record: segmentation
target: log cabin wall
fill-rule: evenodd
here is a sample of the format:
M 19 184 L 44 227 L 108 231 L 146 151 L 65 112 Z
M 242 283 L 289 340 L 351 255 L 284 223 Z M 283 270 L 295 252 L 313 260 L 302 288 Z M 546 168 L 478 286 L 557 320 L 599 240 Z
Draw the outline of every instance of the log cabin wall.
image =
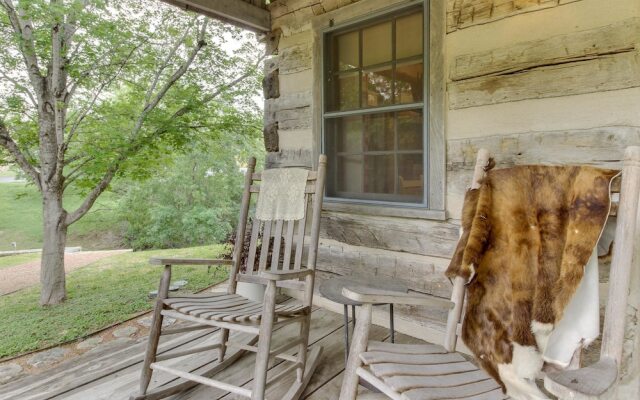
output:
M 463 196 L 471 176 L 476 150 L 482 147 L 488 148 L 495 157 L 499 167 L 527 163 L 584 163 L 606 167 L 619 167 L 624 146 L 640 144 L 640 0 L 446 0 L 446 34 L 444 38 L 446 101 L 444 120 L 446 139 L 446 221 L 384 216 L 384 212 L 368 213 L 346 207 L 341 212 L 333 208 L 323 213 L 321 245 L 318 264 L 320 280 L 335 275 L 365 274 L 403 279 L 413 290 L 447 296 L 451 286 L 443 276 L 458 237 L 460 212 Z M 271 144 L 268 165 L 310 164 L 319 150 L 321 108 L 319 75 L 321 39 L 318 29 L 333 19 L 358 18 L 408 0 L 279 0 L 270 5 L 273 30 L 269 39 L 271 55 L 266 64 L 265 136 Z M 403 308 L 399 316 L 437 331 L 442 325 L 445 315 L 415 308 Z M 636 286 L 628 317 L 638 319 L 639 300 Z M 633 336 L 634 324 L 630 329 L 629 348 L 640 346 L 640 338 Z

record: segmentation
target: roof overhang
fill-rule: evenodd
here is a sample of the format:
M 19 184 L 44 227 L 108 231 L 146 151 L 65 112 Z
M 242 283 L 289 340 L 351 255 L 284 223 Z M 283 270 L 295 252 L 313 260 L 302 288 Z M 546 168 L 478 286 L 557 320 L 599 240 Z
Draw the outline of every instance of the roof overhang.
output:
M 270 12 L 266 9 L 266 5 L 264 0 L 257 1 L 261 6 L 256 5 L 250 0 L 161 0 L 165 2 L 186 10 L 192 11 L 215 18 L 252 31 L 263 33 L 271 30 Z

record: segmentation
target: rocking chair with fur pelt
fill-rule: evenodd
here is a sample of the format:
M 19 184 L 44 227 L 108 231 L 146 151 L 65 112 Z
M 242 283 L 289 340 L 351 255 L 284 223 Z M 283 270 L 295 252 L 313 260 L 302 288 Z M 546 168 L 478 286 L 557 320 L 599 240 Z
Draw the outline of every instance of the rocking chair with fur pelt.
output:
M 345 288 L 342 293 L 345 297 L 363 304 L 355 328 L 339 400 L 390 398 L 396 400 L 461 399 L 474 400 L 491 400 L 508 399 L 497 382 L 486 373 L 455 352 L 458 338 L 462 331 L 463 308 L 467 291 L 465 278 L 458 276 L 454 281 L 451 301 L 431 296 L 422 295 L 400 294 L 358 287 Z M 580 347 L 575 353 L 572 361 L 566 369 L 545 372 L 545 388 L 561 399 L 575 399 L 580 400 L 595 399 L 616 385 L 621 364 L 625 322 L 625 314 L 634 249 L 637 232 L 638 206 L 640 194 L 640 147 L 628 147 L 625 152 L 620 190 L 612 183 L 611 192 L 620 191 L 620 198 L 617 213 L 617 222 L 611 267 L 609 294 L 606 308 L 600 360 L 592 365 L 580 369 Z M 387 303 L 429 306 L 450 309 L 442 345 L 412 345 L 369 342 L 368 337 L 372 316 L 372 304 Z M 491 162 L 488 151 L 481 149 L 478 153 L 471 189 L 478 188 Z M 382 393 L 364 393 L 358 397 L 358 384 L 361 379 L 377 389 Z M 539 397 L 520 397 L 528 399 Z
M 246 265 L 241 265 L 246 230 L 252 195 L 279 192 L 276 188 L 289 185 L 286 179 L 276 177 L 270 189 L 267 185 L 266 173 L 254 173 L 256 158 L 251 158 L 246 174 L 240 214 L 232 260 L 194 259 L 152 259 L 150 263 L 165 266 L 160 284 L 141 377 L 139 394 L 131 396 L 131 400 L 150 400 L 164 398 L 202 384 L 256 400 L 263 400 L 267 386 L 291 374 L 295 374 L 294 382 L 283 399 L 297 399 L 304 389 L 317 365 L 321 347 L 308 352 L 308 346 L 315 267 L 319 237 L 320 215 L 325 184 L 326 156 L 320 155 L 317 171 L 296 171 L 302 173 L 296 181 L 295 194 L 286 186 L 286 192 L 301 200 L 294 213 L 280 212 L 273 214 L 287 217 L 254 219 L 252 225 Z M 211 293 L 174 297 L 168 295 L 172 266 L 189 265 L 216 265 L 231 264 L 227 293 Z M 219 328 L 217 343 L 172 353 L 157 355 L 159 336 L 212 327 Z M 234 363 L 246 351 L 256 352 L 252 389 L 214 379 L 213 375 Z M 161 361 L 217 349 L 217 359 L 208 370 L 195 372 L 181 370 Z M 294 323 L 300 324 L 299 335 L 281 346 L 272 349 L 271 338 L 275 328 Z M 263 302 L 255 302 L 236 293 L 237 281 L 266 285 Z M 303 303 L 276 305 L 277 287 L 293 288 L 304 291 Z M 167 384 L 148 390 L 154 370 L 183 378 L 172 384 Z M 268 363 L 274 357 L 291 364 L 267 381 Z M 162 325 L 164 316 L 193 323 L 186 327 L 164 329 Z M 229 331 L 237 331 L 255 335 L 251 340 L 235 340 L 229 337 Z M 310 242 L 305 246 L 305 233 L 310 235 Z M 227 348 L 236 348 L 233 354 L 227 355 Z M 308 256 L 303 264 L 303 250 Z M 296 349 L 297 355 L 288 354 Z

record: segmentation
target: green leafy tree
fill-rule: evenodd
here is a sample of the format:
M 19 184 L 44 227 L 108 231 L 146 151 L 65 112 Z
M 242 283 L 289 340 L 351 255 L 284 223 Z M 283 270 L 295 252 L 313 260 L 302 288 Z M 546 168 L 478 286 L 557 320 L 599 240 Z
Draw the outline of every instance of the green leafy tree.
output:
M 0 98 L 0 160 L 18 165 L 40 191 L 43 203 L 43 253 L 41 269 L 41 305 L 57 304 L 65 299 L 64 249 L 68 227 L 83 217 L 116 178 L 144 178 L 153 175 L 167 155 L 185 148 L 197 137 L 210 134 L 210 126 L 219 126 L 224 116 L 251 109 L 259 82 L 260 47 L 254 37 L 249 38 L 239 30 L 180 10 L 157 1 L 55 0 L 0 0 Z M 71 188 L 85 194 L 84 202 L 77 209 L 66 210 L 63 203 L 63 193 Z M 231 53 L 221 45 L 226 41 L 238 43 Z
M 193 143 L 188 152 L 173 157 L 172 162 L 160 166 L 154 177 L 142 182 L 123 181 L 113 189 L 122 196 L 119 202 L 119 216 L 127 224 L 126 243 L 135 249 L 181 247 L 210 244 L 214 242 L 223 242 L 228 236 L 237 220 L 244 179 L 243 164 L 251 155 L 261 154 L 261 117 L 256 114 L 249 114 L 243 119 L 254 123 L 244 130 L 252 135 L 222 135 L 214 140 L 205 140 Z

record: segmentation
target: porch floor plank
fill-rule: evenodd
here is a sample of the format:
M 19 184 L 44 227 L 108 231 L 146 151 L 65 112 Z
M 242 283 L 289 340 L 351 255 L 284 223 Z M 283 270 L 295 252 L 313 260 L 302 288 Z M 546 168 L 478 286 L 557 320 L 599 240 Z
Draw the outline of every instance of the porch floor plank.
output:
M 139 376 L 146 340 L 116 350 L 83 355 L 60 365 L 40 375 L 28 377 L 0 388 L 0 400 L 6 400 L 18 398 L 26 400 L 128 400 L 130 394 L 137 393 Z M 315 400 L 336 399 L 339 395 L 344 368 L 344 336 L 342 315 L 324 309 L 314 308 L 312 313 L 309 348 L 323 346 L 323 351 L 317 368 L 301 398 Z M 176 334 L 162 338 L 161 345 L 173 352 L 213 343 L 217 338 L 216 329 Z M 217 379 L 250 389 L 253 383 L 252 379 L 255 354 L 249 352 L 225 370 L 215 375 Z M 182 370 L 197 373 L 217 363 L 215 350 L 193 354 L 162 362 Z M 172 396 L 169 400 L 228 400 L 241 398 L 221 390 L 200 385 L 186 392 Z M 280 399 L 288 389 L 295 376 L 293 372 L 267 389 L 267 399 Z M 273 342 L 274 347 L 284 344 L 290 338 L 298 336 L 298 324 L 292 324 L 274 331 Z M 151 388 L 183 382 L 173 376 L 155 371 Z M 389 341 L 388 329 L 373 325 L 370 340 Z M 278 359 L 270 362 L 268 377 L 275 376 L 290 364 Z M 403 343 L 426 343 L 420 340 L 397 333 L 397 341 Z M 251 335 L 240 333 L 232 333 L 231 341 L 246 342 Z M 297 349 L 286 352 L 293 355 Z M 361 386 L 360 391 L 368 392 Z M 233 347 L 227 351 L 233 353 Z M 294 299 L 286 301 L 293 303 Z

